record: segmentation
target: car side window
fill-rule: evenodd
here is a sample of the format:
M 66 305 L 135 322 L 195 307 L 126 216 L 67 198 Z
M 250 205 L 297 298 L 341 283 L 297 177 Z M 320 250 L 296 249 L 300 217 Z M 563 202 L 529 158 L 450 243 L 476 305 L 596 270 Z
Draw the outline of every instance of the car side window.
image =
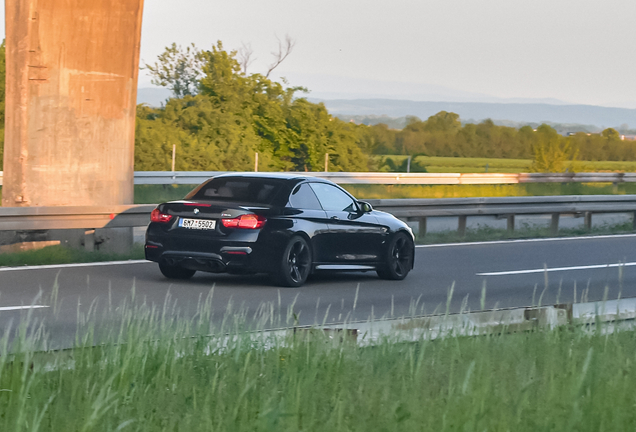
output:
M 312 190 L 307 183 L 304 183 L 299 185 L 295 186 L 290 195 L 289 200 L 289 206 L 294 208 L 303 209 L 308 209 L 323 210 L 316 196 Z
M 353 212 L 357 211 L 357 206 L 351 197 L 338 188 L 328 184 L 322 183 L 311 183 L 311 187 L 318 198 L 323 209 L 329 211 L 340 211 Z

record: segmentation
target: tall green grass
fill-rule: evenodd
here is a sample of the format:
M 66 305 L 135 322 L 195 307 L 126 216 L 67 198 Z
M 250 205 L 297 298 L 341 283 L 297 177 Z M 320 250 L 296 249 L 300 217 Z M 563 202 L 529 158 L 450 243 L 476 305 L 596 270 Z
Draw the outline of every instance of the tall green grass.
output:
M 362 347 L 350 339 L 334 340 L 321 332 L 290 332 L 278 337 L 245 332 L 246 315 L 228 315 L 221 325 L 213 328 L 209 296 L 193 319 L 178 318 L 171 300 L 162 307 L 121 305 L 109 309 L 116 320 L 97 322 L 96 313 L 78 314 L 80 323 L 75 348 L 60 352 L 45 351 L 48 337 L 45 323 L 29 318 L 13 331 L 6 332 L 0 343 L 0 431 L 347 431 L 524 431 L 551 430 L 567 431 L 632 430 L 636 421 L 636 336 L 632 330 L 605 334 L 572 328 L 474 337 L 450 337 L 434 340 L 422 339 L 413 343 L 394 343 L 389 337 L 370 346 Z M 283 317 L 263 312 L 257 322 L 290 319 L 289 309 Z

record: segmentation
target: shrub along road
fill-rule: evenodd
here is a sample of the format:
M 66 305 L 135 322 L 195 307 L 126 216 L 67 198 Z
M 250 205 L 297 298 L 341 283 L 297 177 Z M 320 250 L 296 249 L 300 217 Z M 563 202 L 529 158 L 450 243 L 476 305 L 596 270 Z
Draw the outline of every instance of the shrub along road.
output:
M 248 317 L 253 317 L 260 305 L 269 304 L 268 309 L 278 316 L 279 304 L 283 321 L 291 304 L 299 324 L 330 323 L 353 320 L 438 312 L 445 313 L 448 293 L 453 285 L 450 312 L 480 309 L 482 290 L 486 286 L 485 308 L 529 306 L 533 304 L 550 304 L 586 300 L 594 301 L 622 297 L 636 297 L 636 234 L 587 238 L 526 240 L 482 243 L 418 246 L 416 253 L 415 268 L 405 281 L 391 282 L 378 279 L 374 272 L 360 273 L 318 274 L 300 289 L 276 288 L 263 275 L 247 276 L 219 275 L 198 273 L 189 281 L 170 281 L 163 278 L 155 264 L 147 262 L 130 262 L 123 264 L 89 264 L 50 266 L 18 269 L 0 268 L 0 331 L 29 312 L 35 318 L 44 318 L 56 341 L 64 346 L 74 339 L 78 317 L 91 311 L 99 317 L 110 307 L 112 311 L 124 302 L 154 304 L 161 309 L 169 295 L 170 313 L 177 311 L 183 316 L 191 317 L 196 311 L 198 305 L 214 288 L 212 301 L 213 319 L 220 321 L 228 308 L 249 310 Z M 23 308 L 33 304 L 44 307 L 35 309 Z M 265 326 L 276 327 L 271 321 Z

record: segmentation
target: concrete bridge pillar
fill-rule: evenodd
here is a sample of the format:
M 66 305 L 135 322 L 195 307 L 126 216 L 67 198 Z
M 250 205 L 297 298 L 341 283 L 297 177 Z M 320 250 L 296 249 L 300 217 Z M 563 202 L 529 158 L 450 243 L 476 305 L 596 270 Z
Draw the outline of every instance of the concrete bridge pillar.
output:
M 2 206 L 28 206 L 126 204 L 133 202 L 134 150 L 135 113 L 143 0 L 5 0 L 6 34 L 6 110 Z

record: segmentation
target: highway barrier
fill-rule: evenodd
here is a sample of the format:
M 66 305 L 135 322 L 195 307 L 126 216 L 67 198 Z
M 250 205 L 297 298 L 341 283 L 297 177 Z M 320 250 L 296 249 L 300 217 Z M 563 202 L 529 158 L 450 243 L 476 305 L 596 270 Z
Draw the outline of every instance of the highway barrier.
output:
M 393 184 L 445 185 L 508 184 L 531 183 L 566 183 L 570 182 L 583 183 L 629 183 L 636 182 L 636 173 L 397 173 L 375 172 L 299 172 L 295 174 L 313 176 L 327 179 L 340 184 Z M 194 171 L 190 172 L 182 171 L 169 172 L 161 171 L 135 171 L 134 181 L 136 185 L 198 184 L 211 177 L 226 172 L 208 171 Z M 2 185 L 2 174 L 0 170 L 0 185 Z
M 636 195 L 575 195 L 565 196 L 508 197 L 431 199 L 376 199 L 367 201 L 376 209 L 388 212 L 403 220 L 419 221 L 419 236 L 426 234 L 427 217 L 458 216 L 458 230 L 461 236 L 465 231 L 468 217 L 489 215 L 507 219 L 508 231 L 514 231 L 515 215 L 535 215 L 548 214 L 552 216 L 551 230 L 553 234 L 557 235 L 560 215 L 567 214 L 581 215 L 585 217 L 585 226 L 591 228 L 593 214 L 604 213 L 636 213 Z M 0 230 L 96 229 L 146 226 L 149 222 L 149 215 L 156 205 L 122 205 L 118 206 L 67 206 L 45 207 L 0 207 Z
M 397 173 L 375 172 L 299 172 L 294 174 L 313 176 L 326 179 L 339 184 L 417 184 L 421 185 L 498 184 L 541 183 L 565 183 L 569 182 L 586 183 L 615 183 L 636 182 L 636 173 Z M 135 184 L 198 184 L 209 178 L 225 172 L 164 172 L 136 171 L 135 176 Z
M 593 330 L 596 324 L 604 324 L 603 329 L 608 332 L 616 331 L 621 328 L 634 328 L 636 315 L 636 297 L 613 300 L 515 308 L 508 308 L 456 313 L 401 318 L 327 325 L 320 327 L 326 330 L 335 330 L 346 331 L 356 336 L 359 345 L 371 345 L 388 338 L 395 342 L 406 342 L 438 338 L 448 336 L 473 336 L 493 333 L 530 331 L 537 329 L 551 329 L 562 326 L 586 326 Z
M 539 306 L 494 309 L 430 315 L 372 319 L 368 320 L 308 326 L 300 326 L 253 332 L 246 334 L 255 342 L 273 338 L 282 341 L 292 331 L 296 334 L 323 336 L 336 346 L 340 346 L 343 341 L 354 342 L 359 346 L 373 346 L 387 340 L 397 343 L 417 342 L 423 340 L 432 340 L 446 337 L 473 336 L 492 334 L 525 332 L 542 329 L 546 330 L 564 326 L 580 326 L 590 331 L 605 334 L 623 330 L 633 330 L 636 325 L 636 298 Z

